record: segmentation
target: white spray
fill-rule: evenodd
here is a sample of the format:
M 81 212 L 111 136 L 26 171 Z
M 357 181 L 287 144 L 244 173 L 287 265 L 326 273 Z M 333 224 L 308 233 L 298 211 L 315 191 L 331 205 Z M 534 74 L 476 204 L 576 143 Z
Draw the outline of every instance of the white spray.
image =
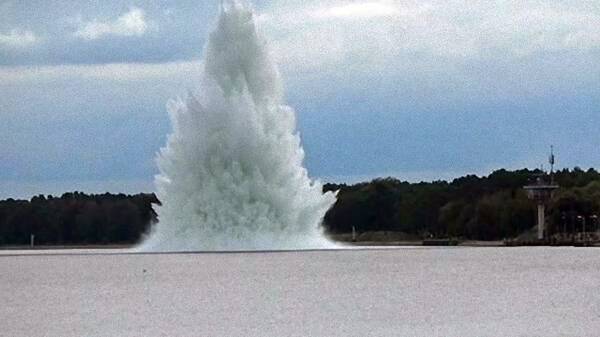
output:
M 303 164 L 304 154 L 296 128 L 294 110 L 284 104 L 282 85 L 277 68 L 272 60 L 265 42 L 256 29 L 253 12 L 248 6 L 234 0 L 222 4 L 221 12 L 215 29 L 210 35 L 205 51 L 204 69 L 198 94 L 190 94 L 186 101 L 170 102 L 169 108 L 173 129 L 165 147 L 160 150 L 157 161 L 160 172 L 155 181 L 158 197 L 163 205 L 155 207 L 160 220 L 139 248 L 143 251 L 177 251 L 323 248 L 333 245 L 324 236 L 320 225 L 325 213 L 335 201 L 334 193 L 322 193 L 322 184 L 310 180 Z

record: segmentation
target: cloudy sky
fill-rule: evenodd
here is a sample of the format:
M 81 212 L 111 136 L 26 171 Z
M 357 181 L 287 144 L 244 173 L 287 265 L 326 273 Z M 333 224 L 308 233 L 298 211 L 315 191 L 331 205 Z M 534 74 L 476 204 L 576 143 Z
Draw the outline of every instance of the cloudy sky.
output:
M 541 1 L 516 0 L 496 1 L 421 0 L 341 1 L 255 1 L 258 22 L 273 49 L 285 80 L 288 101 L 296 110 L 310 175 L 328 181 L 357 181 L 382 175 L 411 180 L 449 178 L 467 173 L 486 174 L 496 168 L 540 167 L 551 143 L 557 147 L 559 167 L 600 167 L 600 1 Z M 35 193 L 57 193 L 77 189 L 90 192 L 117 191 L 151 191 L 155 168 L 154 157 L 170 129 L 165 103 L 194 88 L 202 57 L 202 47 L 218 9 L 218 1 L 70 1 L 0 0 L 0 197 L 28 197 Z

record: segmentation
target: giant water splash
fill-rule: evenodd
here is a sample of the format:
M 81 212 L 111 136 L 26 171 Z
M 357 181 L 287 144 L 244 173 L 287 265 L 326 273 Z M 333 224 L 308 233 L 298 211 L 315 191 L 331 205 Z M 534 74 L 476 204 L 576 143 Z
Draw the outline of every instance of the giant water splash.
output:
M 323 193 L 321 184 L 310 180 L 302 164 L 304 155 L 299 136 L 295 130 L 295 112 L 284 104 L 282 87 L 277 68 L 272 60 L 265 42 L 257 31 L 251 8 L 234 0 L 223 3 L 220 16 L 205 48 L 205 58 L 199 93 L 190 95 L 185 101 L 171 102 L 169 108 L 174 131 L 156 159 L 160 172 L 155 181 L 158 196 L 162 203 L 156 210 L 160 220 L 140 248 L 146 251 L 294 249 L 326 247 L 332 245 L 323 235 L 320 224 L 325 213 L 335 201 L 334 193 Z

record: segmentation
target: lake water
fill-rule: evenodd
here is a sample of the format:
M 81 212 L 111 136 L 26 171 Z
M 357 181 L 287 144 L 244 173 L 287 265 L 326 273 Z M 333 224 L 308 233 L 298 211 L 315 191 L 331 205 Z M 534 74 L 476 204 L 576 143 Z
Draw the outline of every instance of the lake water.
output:
M 0 336 L 344 336 L 600 336 L 600 249 L 535 247 L 511 248 L 416 248 L 409 248 L 265 253 L 209 254 L 96 254 L 84 251 L 55 255 L 8 251 L 0 252 Z

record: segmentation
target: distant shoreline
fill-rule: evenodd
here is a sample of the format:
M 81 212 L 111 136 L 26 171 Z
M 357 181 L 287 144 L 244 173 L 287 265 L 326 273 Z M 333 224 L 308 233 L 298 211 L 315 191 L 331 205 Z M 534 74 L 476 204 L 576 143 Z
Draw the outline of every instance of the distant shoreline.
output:
M 411 183 L 392 178 L 383 178 L 351 185 L 341 184 L 324 184 L 323 192 L 337 192 L 337 200 L 323 217 L 322 230 L 335 241 L 368 246 L 378 245 L 401 246 L 421 245 L 427 240 L 426 245 L 495 246 L 510 245 L 592 245 L 600 242 L 600 182 L 600 173 L 594 169 L 573 168 L 555 171 L 552 178 L 560 187 L 546 207 L 546 241 L 537 240 L 536 203 L 530 199 L 524 187 L 543 175 L 543 171 L 526 169 L 511 171 L 500 169 L 482 177 L 471 175 L 457 178 L 450 182 Z M 56 196 L 37 195 L 28 200 L 0 200 L 0 246 L 28 247 L 30 242 L 43 247 L 94 247 L 107 248 L 140 241 L 158 220 L 155 210 L 160 201 L 155 194 L 87 194 L 75 191 Z
M 334 242 L 354 247 L 373 247 L 377 246 L 394 247 L 417 247 L 421 246 L 432 247 L 445 247 L 449 248 L 456 247 L 476 247 L 480 248 L 493 247 L 504 247 L 508 248 L 530 246 L 534 245 L 516 245 L 510 246 L 499 240 L 489 241 L 468 240 L 460 241 L 455 245 L 424 245 L 422 240 L 411 240 L 407 241 L 358 241 L 354 242 L 342 241 L 336 241 Z M 121 244 L 123 245 L 108 244 L 106 245 L 43 245 L 32 247 L 24 245 L 18 246 L 0 246 L 0 251 L 16 251 L 21 250 L 25 251 L 62 250 L 78 250 L 91 249 L 96 250 L 133 249 L 136 245 Z M 600 244 L 594 244 L 587 247 L 600 247 Z M 553 245 L 541 245 L 539 246 L 549 247 Z
M 41 245 L 32 247 L 28 245 L 20 245 L 0 246 L 0 251 L 21 250 L 29 250 L 33 251 L 38 250 L 66 250 L 89 249 L 128 249 L 133 248 L 137 245 L 121 244 L 112 244 L 100 245 L 96 244 L 84 245 L 77 244 L 79 245 Z

